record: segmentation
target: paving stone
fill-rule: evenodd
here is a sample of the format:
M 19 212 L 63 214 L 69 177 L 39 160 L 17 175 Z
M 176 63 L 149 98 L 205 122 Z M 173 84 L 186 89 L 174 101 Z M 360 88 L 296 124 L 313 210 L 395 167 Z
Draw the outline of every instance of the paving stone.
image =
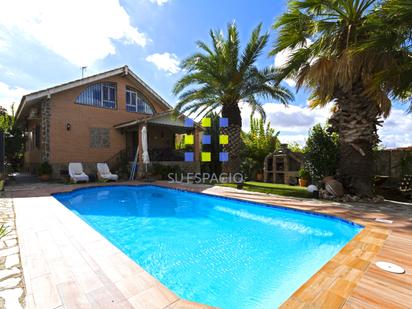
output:
M 0 297 L 4 299 L 4 306 L 5 308 L 16 309 L 23 308 L 19 301 L 19 297 L 23 294 L 23 289 L 21 288 L 14 288 L 16 289 L 12 289 L 1 291 L 0 293 Z
M 0 289 L 7 289 L 14 288 L 20 283 L 21 279 L 22 278 L 11 278 L 1 281 L 0 282 Z
M 16 247 L 13 247 L 5 249 L 0 250 L 0 257 L 3 256 L 7 256 L 18 253 L 19 251 L 19 250 L 18 246 L 14 246 Z
M 13 231 L 11 231 L 8 235 L 7 233 L 8 238 L 6 239 L 12 239 L 17 237 L 17 234 Z M 14 230 L 14 227 L 10 227 L 13 228 Z
M 16 267 L 13 267 L 15 268 L 1 270 L 0 273 L 0 280 L 3 280 L 5 278 L 19 274 L 20 274 L 20 270 Z
M 8 246 L 6 247 L 12 247 L 17 245 L 17 239 L 15 238 L 11 238 L 13 239 L 5 240 L 6 245 Z
M 14 254 L 6 257 L 5 267 L 8 268 L 15 266 L 19 264 L 20 264 L 19 256 L 18 254 Z
M 5 265 L 6 257 L 0 257 L 0 270 L 5 268 Z
M 7 240 L 16 239 L 16 235 L 12 235 L 8 234 L 7 236 L 2 238 L 2 240 L 3 242 Z

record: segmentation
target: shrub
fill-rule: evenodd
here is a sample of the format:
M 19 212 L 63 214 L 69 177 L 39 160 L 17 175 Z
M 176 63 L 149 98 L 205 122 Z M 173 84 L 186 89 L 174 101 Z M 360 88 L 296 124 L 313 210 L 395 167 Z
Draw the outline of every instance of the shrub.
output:
M 53 171 L 52 166 L 47 162 L 43 162 L 40 166 L 38 170 L 38 174 L 41 175 L 52 175 Z
M 0 130 L 4 133 L 5 153 L 5 161 L 7 165 L 10 170 L 9 172 L 14 172 L 19 170 L 23 163 L 25 138 L 24 135 L 24 129 L 18 126 L 15 120 L 14 103 L 11 107 L 12 112 L 11 115 L 8 114 L 6 109 L 0 106 Z
M 157 164 L 153 164 L 152 169 L 153 174 L 160 177 L 160 179 L 165 180 L 167 180 L 170 173 L 177 174 L 181 173 L 182 171 L 179 165 L 170 165 L 172 166 L 167 165 Z
M 304 152 L 304 150 L 302 146 L 296 142 L 294 142 L 288 145 L 288 149 L 293 152 L 302 153 Z
M 254 119 L 251 114 L 250 121 L 250 132 L 242 133 L 242 139 L 245 146 L 245 151 L 244 156 L 250 160 L 244 163 L 246 169 L 253 173 L 263 169 L 264 160 L 266 156 L 270 153 L 274 151 L 279 147 L 280 143 L 278 139 L 279 132 L 276 132 L 272 127 L 271 129 L 269 121 L 265 126 L 265 122 L 261 119 Z M 251 165 L 255 171 L 252 172 Z M 252 173 L 251 178 L 255 177 Z M 255 163 L 251 162 L 254 161 Z
M 241 171 L 245 178 L 245 179 L 249 180 L 254 178 L 260 166 L 257 161 L 251 158 L 245 158 L 241 164 Z
M 337 134 L 329 133 L 325 127 L 322 127 L 319 123 L 311 129 L 304 149 L 305 159 L 305 169 L 307 170 L 314 181 L 318 181 L 327 176 L 335 175 L 337 166 L 338 142 Z
M 310 178 L 310 174 L 308 170 L 305 168 L 301 168 L 298 172 L 298 177 L 302 179 L 308 180 Z

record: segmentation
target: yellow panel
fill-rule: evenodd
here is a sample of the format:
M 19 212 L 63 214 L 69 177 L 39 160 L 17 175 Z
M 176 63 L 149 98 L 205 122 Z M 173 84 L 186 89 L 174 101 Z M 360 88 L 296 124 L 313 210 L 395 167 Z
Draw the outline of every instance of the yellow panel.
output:
M 228 139 L 229 141 L 228 135 L 219 135 L 219 144 L 225 145 L 228 144 Z
M 204 162 L 210 162 L 211 160 L 211 152 L 202 152 L 201 155 L 201 161 Z

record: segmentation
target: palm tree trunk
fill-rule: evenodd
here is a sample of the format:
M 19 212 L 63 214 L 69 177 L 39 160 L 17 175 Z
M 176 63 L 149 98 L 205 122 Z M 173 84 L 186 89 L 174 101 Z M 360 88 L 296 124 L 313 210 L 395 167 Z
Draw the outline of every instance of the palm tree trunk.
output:
M 228 118 L 229 124 L 227 128 L 221 128 L 221 134 L 228 135 L 228 144 L 223 147 L 223 150 L 229 153 L 229 159 L 227 162 L 223 162 L 222 168 L 223 172 L 228 173 L 235 173 L 240 172 L 240 167 L 241 161 L 240 154 L 242 146 L 241 133 L 241 115 L 240 110 L 237 103 L 231 103 L 227 104 L 223 104 L 222 113 L 222 117 Z
M 373 146 L 378 143 L 377 128 L 379 112 L 378 106 L 364 95 L 363 86 L 359 83 L 355 83 L 351 91 L 339 91 L 336 93 L 337 101 L 337 109 L 329 121 L 334 131 L 338 133 L 339 137 L 339 159 L 337 171 L 337 178 L 342 182 L 348 193 L 368 197 L 373 195 L 373 187 L 372 183 L 374 172 Z

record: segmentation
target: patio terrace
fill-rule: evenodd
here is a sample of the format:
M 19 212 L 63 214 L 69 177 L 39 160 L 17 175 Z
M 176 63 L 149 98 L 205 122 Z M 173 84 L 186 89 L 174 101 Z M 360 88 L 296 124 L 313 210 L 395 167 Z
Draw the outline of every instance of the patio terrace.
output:
M 27 308 L 187 308 L 208 307 L 180 299 L 172 292 L 162 285 L 107 240 L 74 214 L 58 203 L 50 194 L 57 192 L 70 191 L 79 187 L 94 186 L 104 184 L 70 185 L 39 183 L 25 183 L 7 187 L 2 197 L 12 199 L 15 206 L 18 239 L 25 283 Z M 289 198 L 220 187 L 193 185 L 178 185 L 184 189 L 283 206 L 338 216 L 364 225 L 365 229 L 350 242 L 318 272 L 289 298 L 283 305 L 284 308 L 301 308 L 310 306 L 312 308 L 407 308 L 412 302 L 412 262 L 409 255 L 412 250 L 412 209 L 410 205 L 388 203 L 376 204 L 342 204 L 306 199 Z M 377 268 L 374 263 L 380 260 L 392 262 L 400 265 L 406 270 L 406 274 L 398 275 L 385 272 Z M 392 224 L 377 223 L 374 218 L 393 220 Z M 171 186 L 164 182 L 155 182 L 156 185 Z

